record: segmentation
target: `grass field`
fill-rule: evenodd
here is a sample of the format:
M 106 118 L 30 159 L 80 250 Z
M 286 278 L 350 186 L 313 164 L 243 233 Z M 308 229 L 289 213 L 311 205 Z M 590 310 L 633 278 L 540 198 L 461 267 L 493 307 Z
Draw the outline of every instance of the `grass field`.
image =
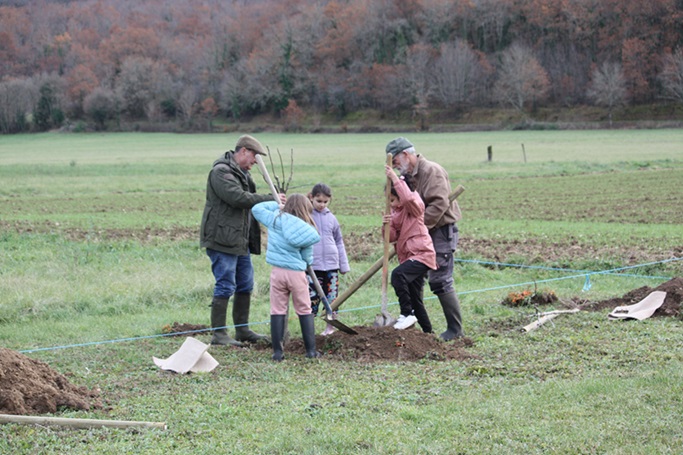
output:
M 683 329 L 679 318 L 652 318 L 637 323 L 608 321 L 605 313 L 583 313 L 557 318 L 552 325 L 526 335 L 517 330 L 532 320 L 533 308 L 510 308 L 499 304 L 508 292 L 540 286 L 552 289 L 560 298 L 598 301 L 683 275 L 683 130 L 521 131 L 476 133 L 406 134 L 421 153 L 447 167 L 452 183 L 467 188 L 459 200 L 464 215 L 455 273 L 473 360 L 367 364 L 331 360 L 309 361 L 293 356 L 276 365 L 264 351 L 210 348 L 220 366 L 210 374 L 174 375 L 159 371 L 150 357 L 167 357 L 179 347 L 179 339 L 160 336 L 162 327 L 173 322 L 208 324 L 212 279 L 208 260 L 197 244 L 207 173 L 215 157 L 232 147 L 238 135 L 104 134 L 80 135 L 50 134 L 0 136 L 0 345 L 43 361 L 81 387 L 99 388 L 107 408 L 88 412 L 64 410 L 58 416 L 167 422 L 168 430 L 73 430 L 57 427 L 0 425 L 0 453 L 267 453 L 271 454 L 382 453 L 609 453 L 613 454 L 678 453 L 683 442 L 680 430 L 683 372 Z M 382 253 L 381 223 L 384 147 L 394 134 L 293 135 L 267 133 L 255 135 L 274 152 L 280 151 L 287 175 L 291 151 L 295 167 L 289 192 L 307 192 L 318 180 L 330 184 L 334 193 L 331 208 L 341 222 L 353 270 L 343 278 L 342 288 L 363 274 Z M 370 325 L 381 301 L 379 276 L 375 276 L 342 307 L 346 325 Z M 251 319 L 256 330 L 268 333 L 268 266 L 261 256 L 254 258 L 257 278 Z M 427 306 L 437 333 L 446 327 L 438 303 L 426 289 Z M 252 171 L 260 191 L 268 192 L 257 170 Z M 487 146 L 493 146 L 493 161 L 487 161 Z M 278 162 L 271 175 L 283 176 Z M 593 287 L 583 291 L 587 275 Z M 619 269 L 623 274 L 598 273 Z

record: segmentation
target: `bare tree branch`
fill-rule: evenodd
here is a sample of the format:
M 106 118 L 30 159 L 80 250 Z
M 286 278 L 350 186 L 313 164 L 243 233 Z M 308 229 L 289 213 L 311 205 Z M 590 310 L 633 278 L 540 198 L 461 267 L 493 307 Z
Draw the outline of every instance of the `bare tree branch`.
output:
M 284 165 L 281 154 L 277 148 L 276 151 L 280 162 L 281 180 L 276 171 L 271 152 L 267 145 L 268 155 L 272 172 L 272 177 L 274 181 L 274 184 L 278 192 L 279 192 L 285 195 L 290 185 L 293 177 L 294 162 L 293 155 L 293 149 L 290 149 L 290 171 L 289 176 L 287 179 L 285 173 Z M 284 183 L 286 180 L 286 184 Z
M 281 154 L 279 151 L 279 149 L 276 149 L 278 156 L 280 164 L 280 168 L 282 173 L 282 181 L 284 182 L 285 179 L 283 162 Z M 284 187 L 282 187 L 283 192 L 286 193 L 286 188 Z
M 274 185 L 277 191 L 281 193 L 285 194 L 285 191 L 281 188 L 279 180 L 277 174 L 276 174 L 271 152 L 268 146 L 266 146 L 266 147 L 268 151 L 268 157 L 270 162 L 271 168 L 272 179 L 274 179 Z M 279 150 L 278 153 L 279 155 Z
M 293 176 L 294 163 L 293 154 L 293 149 L 290 149 L 290 173 L 285 189 L 286 190 L 288 189 L 291 183 Z

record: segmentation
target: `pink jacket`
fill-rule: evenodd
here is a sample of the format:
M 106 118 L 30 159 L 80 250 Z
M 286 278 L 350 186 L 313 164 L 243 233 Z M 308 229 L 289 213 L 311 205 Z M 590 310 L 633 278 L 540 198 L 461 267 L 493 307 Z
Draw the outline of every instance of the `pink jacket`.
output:
M 396 242 L 396 250 L 400 264 L 410 259 L 417 260 L 433 270 L 437 270 L 436 256 L 431 237 L 423 221 L 425 206 L 418 193 L 410 191 L 405 181 L 401 180 L 395 186 L 401 204 L 396 209 L 392 209 L 390 228 L 390 242 Z

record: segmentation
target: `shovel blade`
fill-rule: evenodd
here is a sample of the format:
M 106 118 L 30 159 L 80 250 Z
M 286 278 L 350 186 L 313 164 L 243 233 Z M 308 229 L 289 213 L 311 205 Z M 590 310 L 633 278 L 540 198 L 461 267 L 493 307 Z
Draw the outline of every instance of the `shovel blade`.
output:
M 387 313 L 385 314 L 380 314 L 376 315 L 373 325 L 375 327 L 383 327 L 392 326 L 398 321 L 394 317 Z
M 325 316 L 325 321 L 329 324 L 343 332 L 347 333 L 348 334 L 358 334 L 358 332 L 354 329 L 344 324 L 340 321 L 336 319 L 329 315 Z

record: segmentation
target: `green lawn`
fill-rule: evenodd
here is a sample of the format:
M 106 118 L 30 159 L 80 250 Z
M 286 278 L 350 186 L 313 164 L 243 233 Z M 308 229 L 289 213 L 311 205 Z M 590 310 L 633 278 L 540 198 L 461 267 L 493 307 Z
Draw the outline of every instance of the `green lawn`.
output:
M 207 173 L 215 157 L 233 146 L 238 134 L 190 135 L 152 134 L 43 134 L 0 137 L 0 345 L 45 362 L 79 386 L 100 389 L 106 408 L 88 411 L 61 410 L 56 416 L 119 420 L 165 421 L 168 430 L 76 430 L 50 426 L 0 425 L 0 453 L 266 453 L 270 454 L 383 453 L 477 454 L 482 453 L 677 453 L 681 444 L 680 420 L 683 348 L 683 330 L 679 318 L 652 318 L 642 321 L 608 321 L 604 311 L 565 315 L 527 335 L 518 330 L 532 320 L 534 308 L 508 308 L 499 303 L 511 290 L 550 288 L 563 300 L 599 301 L 683 275 L 683 186 L 683 129 L 610 131 L 516 131 L 475 133 L 405 133 L 420 152 L 446 166 L 453 183 L 467 187 L 459 200 L 464 215 L 455 273 L 473 360 L 368 364 L 328 359 L 310 362 L 293 355 L 280 365 L 271 361 L 267 351 L 210 348 L 220 366 L 210 374 L 176 375 L 159 371 L 151 357 L 166 357 L 179 348 L 182 339 L 161 337 L 162 327 L 175 321 L 207 325 L 213 281 L 205 254 L 197 246 Z M 332 211 L 340 218 L 353 270 L 342 279 L 342 289 L 366 271 L 383 252 L 379 228 L 383 206 L 384 147 L 394 134 L 299 135 L 266 133 L 255 135 L 274 152 L 280 150 L 287 174 L 291 150 L 295 160 L 290 192 L 307 192 L 319 180 L 333 187 Z M 342 306 L 344 324 L 370 326 L 380 304 L 379 273 Z M 257 331 L 268 332 L 268 264 L 255 256 L 256 285 L 251 319 Z M 438 303 L 426 288 L 426 303 L 437 332 L 446 328 Z M 259 191 L 266 192 L 266 185 L 253 169 Z M 486 162 L 486 147 L 493 145 L 493 162 Z M 622 275 L 594 273 L 614 269 L 625 269 Z M 587 274 L 593 287 L 584 291 Z M 283 175 L 278 164 L 271 175 Z M 290 324 L 294 338 L 299 324 Z

